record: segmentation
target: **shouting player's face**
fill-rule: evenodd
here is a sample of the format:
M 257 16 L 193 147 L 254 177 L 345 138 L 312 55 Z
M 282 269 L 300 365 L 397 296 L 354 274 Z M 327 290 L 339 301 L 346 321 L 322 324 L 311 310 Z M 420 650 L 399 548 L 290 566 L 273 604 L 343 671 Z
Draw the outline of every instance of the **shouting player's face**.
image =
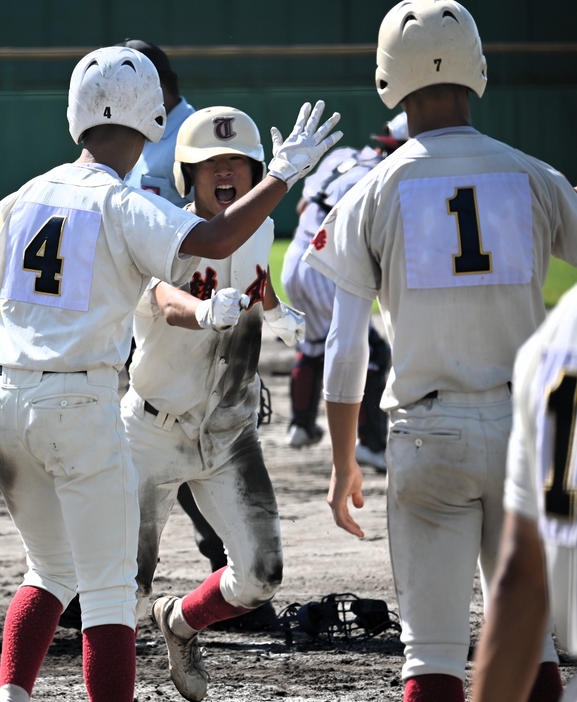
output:
M 249 192 L 252 186 L 252 172 L 250 160 L 247 156 L 236 154 L 226 154 L 213 157 L 194 165 L 195 210 L 198 215 L 208 220 L 224 210 Z

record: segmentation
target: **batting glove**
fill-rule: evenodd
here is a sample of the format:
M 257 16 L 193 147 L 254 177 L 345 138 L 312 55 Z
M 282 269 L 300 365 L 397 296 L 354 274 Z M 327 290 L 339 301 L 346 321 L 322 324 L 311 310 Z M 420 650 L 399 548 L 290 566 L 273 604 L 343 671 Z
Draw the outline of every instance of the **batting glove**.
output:
M 241 294 L 235 289 L 231 287 L 222 289 L 217 292 L 213 291 L 210 299 L 202 301 L 198 306 L 195 313 L 197 321 L 201 328 L 219 331 L 224 331 L 236 325 L 240 316 L 241 308 Z
M 339 141 L 344 136 L 340 130 L 328 136 L 327 135 L 340 120 L 340 113 L 335 113 L 317 130 L 325 105 L 324 101 L 318 101 L 311 113 L 311 104 L 307 102 L 301 108 L 294 127 L 290 135 L 284 142 L 280 131 L 275 127 L 271 128 L 273 158 L 269 164 L 268 173 L 287 183 L 287 191 L 297 180 L 306 175 L 311 171 L 326 151 Z
M 288 346 L 293 346 L 304 339 L 306 326 L 304 314 L 281 301 L 276 307 L 270 310 L 265 310 L 263 316 L 265 321 L 273 332 L 277 334 Z

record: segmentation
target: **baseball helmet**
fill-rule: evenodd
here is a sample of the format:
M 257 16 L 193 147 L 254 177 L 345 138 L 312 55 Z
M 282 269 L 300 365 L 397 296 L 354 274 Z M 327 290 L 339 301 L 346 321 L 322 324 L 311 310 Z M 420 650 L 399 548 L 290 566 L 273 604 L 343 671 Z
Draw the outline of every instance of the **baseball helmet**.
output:
M 126 47 L 106 47 L 89 53 L 76 66 L 71 77 L 67 115 L 71 135 L 75 142 L 79 143 L 84 132 L 92 127 L 103 124 L 115 124 L 129 127 L 141 133 L 152 142 L 159 142 L 165 129 L 166 115 L 158 73 L 152 62 L 142 53 Z
M 257 126 L 247 114 L 235 108 L 223 106 L 215 106 L 196 111 L 184 121 L 178 132 L 175 153 L 174 173 L 176 187 L 182 198 L 187 195 L 191 187 L 190 180 L 182 168 L 182 164 L 192 164 L 201 162 L 218 155 L 227 154 L 237 154 L 244 155 L 261 164 L 262 168 L 258 173 L 257 183 L 266 175 L 266 168 L 264 151 Z
M 391 9 L 384 18 L 379 31 L 377 55 L 376 84 L 379 95 L 389 109 L 394 109 L 408 94 L 425 87 L 438 84 L 454 84 L 466 86 L 481 97 L 484 92 L 487 81 L 487 66 L 476 25 L 471 15 L 464 7 L 454 0 L 405 0 Z

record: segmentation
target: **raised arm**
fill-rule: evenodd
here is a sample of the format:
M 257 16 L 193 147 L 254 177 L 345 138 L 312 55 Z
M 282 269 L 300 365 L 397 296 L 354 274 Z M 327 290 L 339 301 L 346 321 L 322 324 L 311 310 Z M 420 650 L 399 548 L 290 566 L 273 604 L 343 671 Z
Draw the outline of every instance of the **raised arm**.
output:
M 255 232 L 281 200 L 295 182 L 309 173 L 324 153 L 342 137 L 342 132 L 329 133 L 341 118 L 337 112 L 322 125 L 318 127 L 324 108 L 324 101 L 318 101 L 312 111 L 310 103 L 305 103 L 301 109 L 294 127 L 288 138 L 283 143 L 281 134 L 274 126 L 271 130 L 273 142 L 273 158 L 269 165 L 269 175 L 245 196 L 209 221 L 202 221 L 193 228 L 182 242 L 180 253 L 217 259 L 228 257 Z

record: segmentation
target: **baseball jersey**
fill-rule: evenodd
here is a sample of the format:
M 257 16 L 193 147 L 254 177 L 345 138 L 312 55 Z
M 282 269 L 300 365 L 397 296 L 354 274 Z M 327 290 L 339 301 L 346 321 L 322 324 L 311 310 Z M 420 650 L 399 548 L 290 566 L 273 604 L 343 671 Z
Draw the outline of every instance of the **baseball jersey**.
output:
M 537 522 L 546 548 L 553 612 L 562 646 L 577 654 L 577 514 L 575 497 L 577 493 L 577 464 L 575 424 L 577 409 L 577 287 L 574 287 L 562 300 L 537 332 L 520 350 L 515 363 L 514 384 L 514 421 L 509 446 L 505 492 L 505 509 Z
M 198 263 L 198 258 L 178 255 L 183 238 L 202 219 L 149 193 L 128 187 L 112 169 L 99 165 L 65 164 L 31 181 L 0 203 L 1 224 L 0 239 L 4 258 L 0 263 L 2 275 L 0 294 L 0 365 L 39 371 L 68 372 L 90 370 L 105 365 L 121 369 L 130 351 L 132 314 L 150 279 L 155 276 L 179 285 L 188 278 Z
M 305 254 L 305 260 L 349 293 L 368 300 L 378 298 L 392 350 L 392 366 L 381 406 L 387 410 L 417 402 L 432 391 L 474 392 L 509 383 L 516 351 L 546 317 L 541 290 L 551 254 L 577 265 L 577 194 L 562 175 L 549 166 L 467 126 L 423 133 L 400 147 L 353 187 L 330 213 Z
M 150 191 L 181 207 L 194 200 L 194 190 L 183 198 L 176 189 L 173 168 L 175 157 L 175 149 L 178 132 L 181 125 L 196 110 L 182 97 L 179 103 L 173 108 L 167 116 L 166 128 L 160 140 L 155 143 L 149 141 L 145 144 L 142 154 L 133 169 L 127 174 L 125 181 L 128 185 Z
M 176 415 L 190 439 L 196 439 L 200 434 L 200 444 L 203 455 L 223 450 L 239 436 L 249 419 L 254 419 L 260 400 L 260 382 L 256 374 L 261 344 L 262 310 L 266 282 L 269 253 L 274 237 L 274 222 L 269 217 L 254 235 L 231 256 L 222 260 L 202 259 L 190 280 L 182 289 L 201 299 L 209 299 L 213 290 L 233 287 L 251 297 L 249 307 L 241 313 L 238 323 L 228 331 L 199 330 L 195 331 L 168 325 L 155 300 L 153 289 L 157 281 L 152 281 L 151 288 L 143 296 L 135 313 L 134 332 L 136 347 L 130 369 L 131 383 L 137 393 L 159 411 Z
M 294 237 L 295 244 L 305 251 L 329 210 L 339 201 L 348 190 L 382 160 L 382 155 L 370 147 L 366 146 L 360 150 L 348 147 L 344 147 L 331 152 L 322 160 L 314 173 L 305 179 L 303 190 L 303 196 L 309 204 L 299 219 L 299 224 Z

